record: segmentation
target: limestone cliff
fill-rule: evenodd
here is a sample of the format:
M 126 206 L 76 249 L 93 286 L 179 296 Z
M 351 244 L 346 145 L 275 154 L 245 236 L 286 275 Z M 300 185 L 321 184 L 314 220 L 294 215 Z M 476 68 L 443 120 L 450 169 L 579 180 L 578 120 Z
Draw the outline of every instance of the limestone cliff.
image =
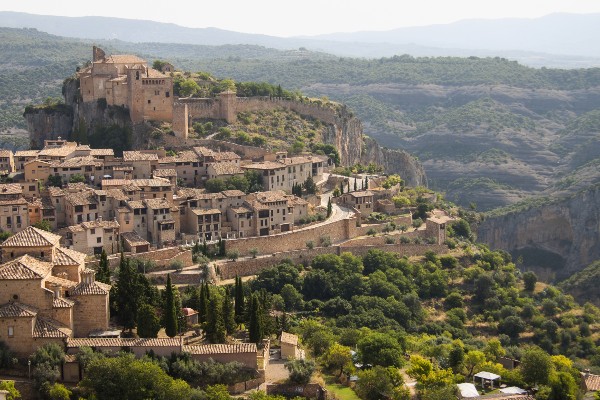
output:
M 24 115 L 27 125 L 27 129 L 29 133 L 30 147 L 36 149 L 43 148 L 44 140 L 53 139 L 57 139 L 58 137 L 67 138 L 71 136 L 73 125 L 73 111 L 71 107 L 61 107 L 60 109 L 52 110 L 48 108 L 41 108 L 34 107 L 26 109 Z
M 522 256 L 526 268 L 534 269 L 547 278 L 563 278 L 583 268 L 595 260 L 600 259 L 600 188 L 599 184 L 571 197 L 556 202 L 501 216 L 488 218 L 478 227 L 478 239 L 494 248 L 504 249 L 516 256 Z

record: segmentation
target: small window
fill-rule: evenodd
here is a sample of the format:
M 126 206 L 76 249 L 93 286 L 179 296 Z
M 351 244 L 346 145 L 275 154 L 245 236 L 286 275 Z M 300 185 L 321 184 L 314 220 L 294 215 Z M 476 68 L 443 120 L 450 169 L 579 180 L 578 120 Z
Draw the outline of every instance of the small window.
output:
M 150 99 L 146 102 L 149 104 L 151 104 L 151 100 Z
M 12 326 L 8 326 L 8 337 L 10 338 L 14 337 L 14 327 Z
M 165 92 L 165 97 L 169 98 L 170 96 L 170 92 L 168 91 Z
M 97 237 L 97 243 L 101 243 L 102 239 L 101 237 Z
M 17 294 L 15 294 L 11 297 L 15 300 L 18 300 L 19 299 L 19 295 Z M 12 253 L 11 254 L 12 256 Z

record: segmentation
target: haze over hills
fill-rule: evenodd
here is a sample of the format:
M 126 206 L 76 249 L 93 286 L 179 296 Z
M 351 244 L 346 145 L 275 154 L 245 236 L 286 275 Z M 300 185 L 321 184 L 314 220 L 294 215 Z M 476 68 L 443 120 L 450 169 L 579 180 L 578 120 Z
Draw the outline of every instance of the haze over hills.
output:
M 571 14 L 555 14 L 537 19 L 466 20 L 450 24 L 396 29 L 392 31 L 341 33 L 308 37 L 296 37 L 286 38 L 264 35 L 243 33 L 214 28 L 190 28 L 168 23 L 107 17 L 61 17 L 2 11 L 0 15 L 0 26 L 18 28 L 33 28 L 60 36 L 99 40 L 116 39 L 135 43 L 144 42 L 191 44 L 208 45 L 245 44 L 271 47 L 277 49 L 297 49 L 301 47 L 342 56 L 363 57 L 384 57 L 409 53 L 414 56 L 498 56 L 516 60 L 526 65 L 569 68 L 586 67 L 600 65 L 600 44 L 595 40 L 600 34 L 600 14 L 581 15 Z

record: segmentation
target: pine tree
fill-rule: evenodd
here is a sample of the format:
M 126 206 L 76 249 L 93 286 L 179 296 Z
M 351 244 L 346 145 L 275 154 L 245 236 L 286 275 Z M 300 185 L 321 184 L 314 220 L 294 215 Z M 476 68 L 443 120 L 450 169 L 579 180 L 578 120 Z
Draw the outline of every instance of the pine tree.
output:
M 208 340 L 214 343 L 224 343 L 226 338 L 226 329 L 224 320 L 223 315 L 223 303 L 219 296 L 212 296 L 212 299 L 210 301 L 210 310 L 207 317 L 206 332 Z
M 327 217 L 330 217 L 332 213 L 332 206 L 331 197 L 329 197 L 327 207 Z
M 122 252 L 121 257 L 118 276 L 118 281 L 116 287 L 116 306 L 118 314 L 118 322 L 122 325 L 124 330 L 127 329 L 130 331 L 136 326 L 137 315 L 137 311 L 139 304 L 139 294 L 137 277 L 137 273 L 130 264 L 129 259 L 126 260 Z
M 243 283 L 241 277 L 236 276 L 234 298 L 235 296 L 235 317 L 237 322 L 239 323 L 243 322 L 245 310 L 244 303 L 244 298 Z
M 224 323 L 227 334 L 231 334 L 235 332 L 236 324 L 234 312 L 234 308 L 229 291 L 228 289 L 225 298 L 224 296 L 223 305 L 223 315 Z
M 249 320 L 249 340 L 254 343 L 258 343 L 262 340 L 264 336 L 262 310 L 258 296 L 255 292 L 252 296 L 250 313 Z
M 101 255 L 98 270 L 96 276 L 96 280 L 103 283 L 110 284 L 110 272 L 108 260 L 106 251 L 103 248 Z
M 174 290 L 171 282 L 170 273 L 167 276 L 167 281 L 165 291 L 165 303 L 163 315 L 164 315 L 164 321 L 165 331 L 168 337 L 173 337 L 177 335 L 178 331 L 177 311 L 175 307 Z
M 358 185 L 356 177 L 354 180 L 354 191 L 357 191 L 358 189 Z

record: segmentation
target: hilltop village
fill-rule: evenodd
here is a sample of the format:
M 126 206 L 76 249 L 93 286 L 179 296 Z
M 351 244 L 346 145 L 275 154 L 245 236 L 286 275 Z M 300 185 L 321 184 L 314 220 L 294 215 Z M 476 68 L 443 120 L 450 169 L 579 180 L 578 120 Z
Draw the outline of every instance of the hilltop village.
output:
M 519 400 L 533 399 L 528 391 L 514 386 L 495 391 L 502 375 L 514 385 L 538 385 L 520 376 L 518 348 L 508 356 L 502 345 L 513 348 L 524 328 L 516 323 L 503 328 L 500 314 L 516 318 L 517 306 L 527 303 L 531 320 L 538 307 L 548 290 L 536 289 L 536 280 L 521 278 L 508 254 L 477 247 L 464 213 L 424 187 L 409 188 L 399 175 L 385 174 L 379 165 L 360 166 L 355 150 L 338 140 L 339 153 L 270 150 L 213 139 L 200 140 L 189 136 L 195 118 L 201 117 L 233 123 L 244 112 L 278 106 L 307 112 L 312 118 L 332 118 L 314 106 L 278 99 L 243 99 L 227 88 L 212 98 L 177 98 L 174 93 L 174 65 L 163 61 L 150 68 L 145 60 L 133 55 L 109 55 L 94 46 L 92 62 L 76 71 L 77 97 L 83 103 L 126 109 L 133 124 L 159 121 L 173 128 L 165 146 L 117 152 L 110 148 L 93 148 L 62 135 L 45 139 L 39 149 L 0 152 L 0 371 L 21 377 L 20 388 L 50 399 L 62 390 L 80 398 L 138 398 L 141 389 L 128 389 L 145 379 L 146 398 L 183 399 L 229 399 L 232 393 L 258 400 L 272 398 L 251 391 L 258 388 L 270 395 L 324 399 L 335 398 L 321 378 L 311 381 L 317 359 L 333 380 L 365 399 L 445 399 L 474 397 Z M 589 306 L 570 322 L 590 337 L 600 332 Z M 596 391 L 600 376 L 586 372 L 582 375 L 563 359 L 554 360 L 580 380 L 581 390 Z M 473 335 L 486 335 L 494 329 L 502 332 L 502 338 L 476 344 L 485 351 L 463 349 L 474 344 Z M 552 292 L 556 303 L 568 311 L 572 304 L 564 295 Z M 467 328 L 466 302 L 479 314 Z M 411 368 L 402 371 L 415 380 L 406 386 L 400 370 L 410 358 Z M 585 357 L 594 352 L 594 342 L 576 348 Z M 464 378 L 481 381 L 481 390 Z M 0 386 L 0 400 L 8 394 Z M 338 324 L 323 320 L 339 317 Z M 516 291 L 523 280 L 526 289 Z

